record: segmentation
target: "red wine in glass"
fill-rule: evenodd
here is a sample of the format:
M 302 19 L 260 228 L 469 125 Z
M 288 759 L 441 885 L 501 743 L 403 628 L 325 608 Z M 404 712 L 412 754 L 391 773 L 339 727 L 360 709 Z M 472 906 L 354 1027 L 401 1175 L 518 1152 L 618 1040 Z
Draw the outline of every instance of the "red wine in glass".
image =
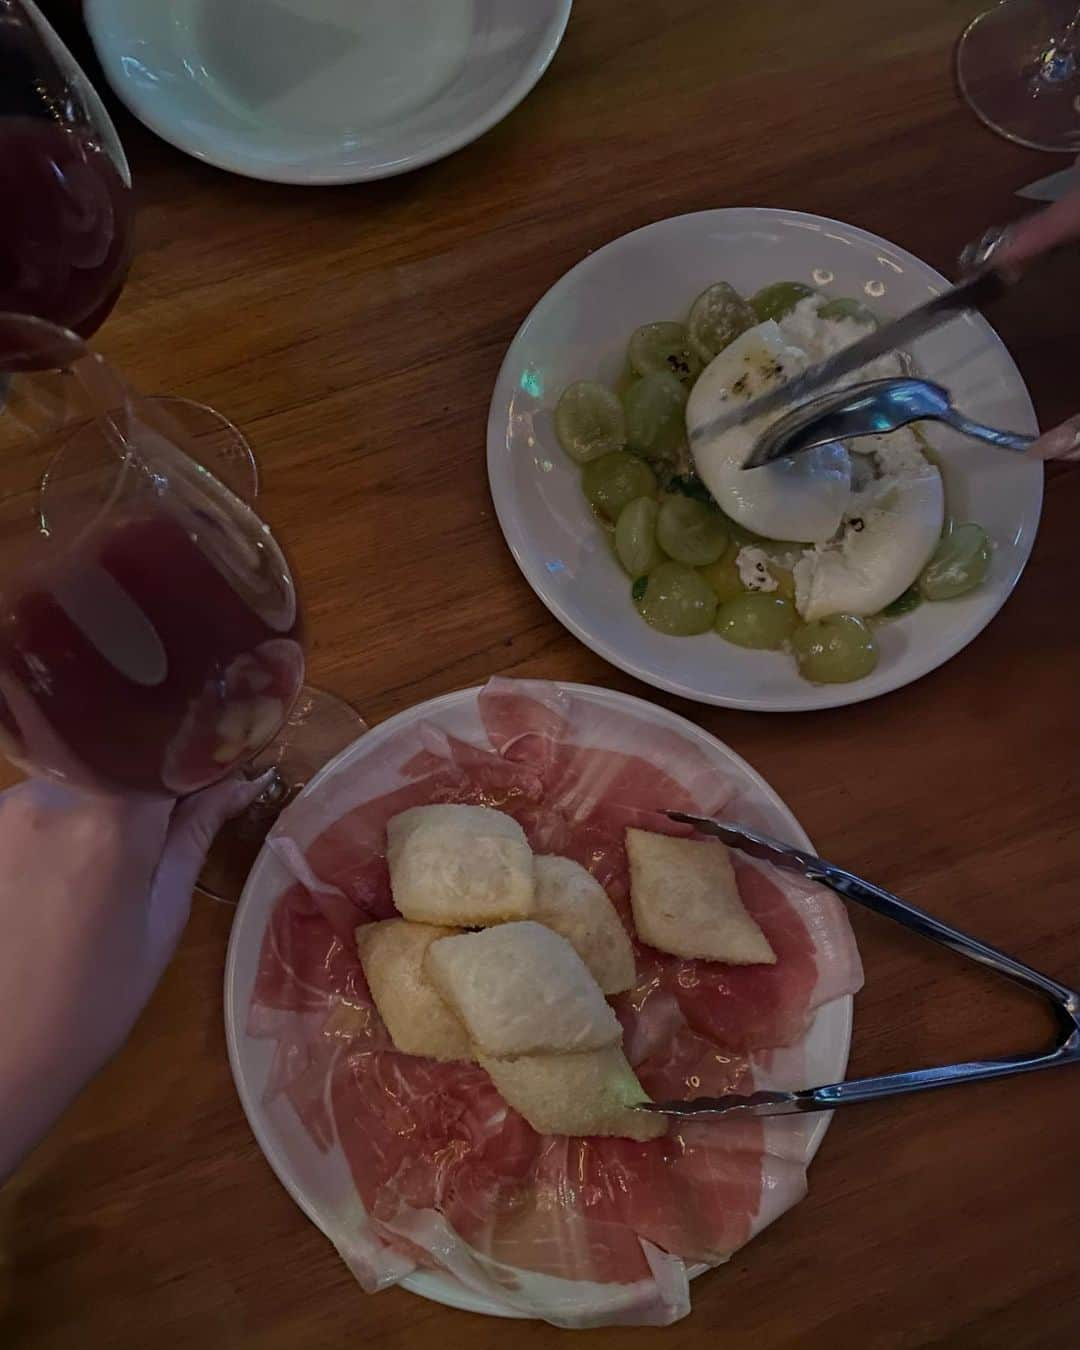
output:
M 21 312 L 49 319 L 88 337 L 107 317 L 123 286 L 131 257 L 134 216 L 129 172 L 116 134 L 95 92 L 35 6 L 22 0 L 0 0 L 0 311 Z
M 132 222 L 131 193 L 108 156 L 85 134 L 31 117 L 4 117 L 0 119 L 0 279 L 0 310 L 27 313 L 54 320 L 86 337 L 94 333 L 108 315 L 122 289 L 130 261 Z
M 7 398 L 0 406 L 0 750 L 23 768 L 92 790 L 182 798 L 239 770 L 276 772 L 256 803 L 220 835 L 199 885 L 217 898 L 237 898 L 252 861 L 279 810 L 322 766 L 364 729 L 354 710 L 327 693 L 304 686 L 303 624 L 289 567 L 272 533 L 247 504 L 183 451 L 187 437 L 158 400 L 142 398 L 74 333 L 23 315 L 0 313 L 0 370 L 7 374 Z M 63 471 L 51 485 L 47 517 L 41 511 L 35 456 L 51 454 L 55 439 L 64 439 Z
M 214 507 L 164 501 L 108 513 L 70 548 L 31 560 L 5 584 L 0 627 L 0 720 L 10 740 L 7 753 L 27 766 L 96 789 L 180 796 L 208 785 L 249 760 L 277 734 L 302 686 L 304 666 L 300 621 L 285 563 L 271 537 L 236 531 L 236 521 Z
M 46 318 L 85 337 L 95 332 L 112 310 L 125 281 L 132 250 L 134 214 L 130 175 L 123 149 L 103 103 L 74 60 L 32 0 L 0 0 L 0 310 Z M 257 494 L 257 470 L 249 445 L 234 425 L 214 410 L 189 400 L 162 398 L 171 419 L 185 423 L 189 445 L 214 475 L 246 502 Z M 57 444 L 57 459 L 43 484 L 43 514 L 47 516 L 51 480 L 64 474 L 65 446 Z M 0 403 L 5 393 L 0 375 Z

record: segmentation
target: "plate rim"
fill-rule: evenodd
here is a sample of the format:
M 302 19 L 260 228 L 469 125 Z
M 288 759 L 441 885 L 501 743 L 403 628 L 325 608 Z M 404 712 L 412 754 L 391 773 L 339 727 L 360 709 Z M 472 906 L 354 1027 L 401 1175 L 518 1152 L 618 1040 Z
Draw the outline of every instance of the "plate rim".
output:
M 279 1151 L 264 1124 L 257 1092 L 250 1091 L 241 1063 L 240 1040 L 245 1034 L 243 1021 L 233 1015 L 237 999 L 241 922 L 246 910 L 254 904 L 259 874 L 268 862 L 279 863 L 265 840 L 246 880 L 230 928 L 223 977 L 223 1019 L 230 1072 L 244 1115 L 266 1164 L 306 1218 L 331 1242 L 314 1205 L 309 1203 L 303 1191 L 278 1166 Z M 642 697 L 600 685 L 554 680 L 545 682 L 562 692 L 644 711 L 697 744 L 720 750 L 789 819 L 794 844 L 813 852 L 813 844 L 794 812 L 771 784 L 729 744 L 682 715 Z M 401 728 L 452 705 L 478 697 L 486 685 L 470 685 L 409 706 L 360 734 L 316 773 L 293 801 L 297 802 L 345 764 L 365 742 L 373 748 Z M 401 1278 L 397 1286 L 426 1299 L 459 1310 L 514 1320 L 531 1320 L 530 1315 L 489 1302 L 463 1286 L 446 1272 L 417 1270 Z M 815 1019 L 828 1007 L 839 1020 L 837 1030 L 837 1082 L 847 1076 L 853 1028 L 854 996 L 848 993 L 816 1009 Z M 817 1114 L 807 1142 L 806 1167 L 810 1166 L 831 1123 L 832 1111 Z M 689 1266 L 687 1275 L 693 1280 L 713 1267 Z M 280 819 L 286 818 L 292 802 Z M 246 1017 L 246 1008 L 238 1010 Z
M 615 667 L 653 687 L 700 704 L 747 711 L 777 713 L 826 711 L 886 696 L 929 675 L 957 655 L 994 620 L 1012 594 L 1029 561 L 1041 519 L 1045 487 L 1045 470 L 1040 461 L 1031 461 L 1041 469 L 1033 525 L 1015 576 L 1003 587 L 992 610 L 957 630 L 955 645 L 921 669 L 878 690 L 864 689 L 862 681 L 827 686 L 830 696 L 826 702 L 810 693 L 820 687 L 808 685 L 806 696 L 791 695 L 778 705 L 774 699 L 706 692 L 669 677 L 651 673 L 612 644 L 595 636 L 563 607 L 557 594 L 537 583 L 543 579 L 526 556 L 526 532 L 510 520 L 514 495 L 509 477 L 505 430 L 511 395 L 516 386 L 512 376 L 512 360 L 516 348 L 542 308 L 572 286 L 572 279 L 603 253 L 640 234 L 675 221 L 750 213 L 842 229 L 877 247 L 888 249 L 926 271 L 943 289 L 953 285 L 946 277 L 907 249 L 862 227 L 814 213 L 777 207 L 747 206 L 709 208 L 663 217 L 617 236 L 591 251 L 560 276 L 535 302 L 511 339 L 498 372 L 491 397 L 486 428 L 486 462 L 489 494 L 507 547 L 529 587 L 561 625 L 590 650 Z M 987 335 L 1013 367 L 1026 403 L 1030 427 L 1038 432 L 1038 421 L 1028 386 L 1006 344 L 988 321 L 981 319 Z
M 84 0 L 83 17 L 96 55 L 109 86 L 131 114 L 158 137 L 199 161 L 252 180 L 304 186 L 339 186 L 394 177 L 431 164 L 454 153 L 486 134 L 524 101 L 546 73 L 564 38 L 574 0 L 550 0 L 556 8 L 532 59 L 504 95 L 457 132 L 440 136 L 428 145 L 398 160 L 365 166 L 356 163 L 306 170 L 301 163 L 264 164 L 222 149 L 199 133 L 192 134 L 183 123 L 158 116 L 159 101 L 144 99 L 137 83 L 124 72 L 122 51 L 110 40 L 119 30 L 115 23 L 116 0 Z

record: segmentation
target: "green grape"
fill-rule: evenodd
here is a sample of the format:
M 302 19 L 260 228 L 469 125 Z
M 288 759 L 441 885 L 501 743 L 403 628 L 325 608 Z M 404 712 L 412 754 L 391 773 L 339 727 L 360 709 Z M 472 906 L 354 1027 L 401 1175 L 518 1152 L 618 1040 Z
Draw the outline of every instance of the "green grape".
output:
M 725 347 L 742 333 L 754 325 L 756 321 L 751 307 L 728 282 L 718 282 L 709 287 L 697 297 L 691 308 L 688 319 L 689 343 L 703 363 L 707 364 Z
M 937 548 L 918 579 L 918 589 L 923 598 L 930 601 L 946 600 L 965 594 L 979 585 L 985 577 L 991 561 L 991 545 L 985 530 L 977 524 L 966 523 L 954 526 L 940 541 Z
M 823 684 L 848 682 L 868 676 L 878 664 L 878 647 L 872 632 L 862 619 L 851 615 L 835 614 L 797 628 L 791 636 L 791 645 L 801 676 L 814 683 Z
M 685 410 L 687 390 L 672 374 L 659 373 L 646 375 L 635 381 L 623 396 L 627 445 L 632 451 L 650 457 L 664 458 L 679 448 L 686 441 Z
M 747 592 L 726 601 L 718 610 L 715 626 L 718 633 L 728 641 L 745 648 L 774 650 L 779 648 L 789 639 L 799 623 L 799 617 L 791 601 L 774 593 Z
M 886 620 L 895 619 L 913 611 L 922 603 L 922 598 L 916 585 L 912 585 L 881 611 L 878 617 Z
M 660 506 L 656 527 L 656 536 L 660 546 L 668 556 L 678 562 L 693 566 L 703 566 L 717 562 L 727 550 L 729 540 L 723 517 L 720 512 L 690 498 L 678 495 L 664 497 Z
M 582 488 L 589 502 L 598 513 L 609 521 L 615 522 L 624 508 L 636 498 L 655 495 L 657 488 L 656 476 L 644 461 L 631 454 L 623 452 L 613 452 L 586 464 L 582 471 Z
M 629 364 L 638 375 L 661 374 L 673 375 L 688 388 L 692 385 L 703 367 L 699 355 L 689 346 L 689 335 L 686 326 L 680 323 L 663 321 L 642 325 L 632 334 L 628 349 Z
M 717 602 L 714 592 L 704 579 L 693 569 L 675 562 L 665 562 L 649 574 L 646 586 L 637 604 L 640 614 L 651 626 L 668 635 L 687 636 L 705 632 L 711 628 L 715 618 Z
M 656 501 L 651 497 L 639 497 L 629 503 L 619 514 L 615 529 L 614 540 L 616 554 L 622 566 L 631 577 L 638 578 L 650 572 L 664 561 L 664 555 L 657 542 L 657 518 L 659 509 Z
M 628 390 L 638 380 L 639 376 L 627 358 L 612 387 L 614 393 L 621 404 Z
M 579 464 L 585 464 L 623 448 L 626 443 L 626 429 L 623 409 L 617 397 L 607 388 L 593 381 L 579 381 L 568 386 L 559 399 L 554 412 L 554 426 L 559 442 L 566 453 Z
M 700 574 L 708 583 L 721 603 L 746 592 L 736 564 L 736 558 L 740 545 L 732 540 L 724 556 L 714 563 L 700 568 Z
M 873 311 L 861 301 L 852 297 L 839 297 L 825 302 L 817 307 L 817 315 L 823 319 L 839 321 L 850 319 L 875 328 L 879 326 L 879 320 Z
M 812 288 L 802 283 L 791 281 L 780 281 L 767 286 L 758 291 L 750 300 L 750 305 L 754 315 L 754 323 L 760 323 L 771 319 L 778 321 L 790 313 L 801 300 L 817 294 Z

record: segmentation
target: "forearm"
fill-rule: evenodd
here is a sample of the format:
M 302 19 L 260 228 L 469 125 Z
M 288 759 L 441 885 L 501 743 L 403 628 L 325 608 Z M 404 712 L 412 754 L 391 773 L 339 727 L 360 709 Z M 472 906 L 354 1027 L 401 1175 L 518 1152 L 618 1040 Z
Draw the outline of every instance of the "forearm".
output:
M 88 1082 L 94 1070 L 78 1074 L 64 1071 L 61 1065 L 27 1067 L 6 1064 L 0 1071 L 0 1184 L 6 1181 L 57 1122 Z
M 121 1048 L 173 954 L 187 920 L 192 890 L 210 841 L 225 817 L 246 808 L 266 783 L 227 780 L 175 806 L 171 801 L 89 798 L 37 780 L 0 795 L 0 1014 L 0 1179 L 6 1178 L 51 1128 L 95 1074 Z

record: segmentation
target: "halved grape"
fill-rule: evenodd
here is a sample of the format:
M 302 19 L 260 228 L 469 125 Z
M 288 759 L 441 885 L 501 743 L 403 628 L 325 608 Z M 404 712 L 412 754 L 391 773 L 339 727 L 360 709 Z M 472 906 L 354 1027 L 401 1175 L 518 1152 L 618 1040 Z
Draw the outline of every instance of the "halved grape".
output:
M 991 561 L 991 545 L 985 530 L 976 523 L 957 524 L 942 539 L 918 580 L 918 589 L 925 600 L 936 601 L 950 599 L 965 594 L 979 585 L 985 577 Z
M 674 376 L 687 387 L 691 386 L 703 367 L 699 355 L 690 347 L 687 326 L 677 322 L 662 321 L 644 325 L 635 330 L 630 340 L 628 348 L 629 363 L 639 375 L 666 374 Z
M 766 286 L 753 295 L 749 301 L 756 324 L 772 319 L 778 321 L 790 313 L 800 301 L 817 293 L 809 286 L 795 281 L 780 281 Z
M 744 298 L 727 282 L 718 282 L 709 287 L 697 297 L 691 308 L 688 319 L 689 343 L 703 363 L 707 364 L 727 345 L 756 323 L 753 311 Z
M 865 677 L 873 671 L 878 661 L 878 647 L 872 632 L 862 619 L 851 615 L 835 614 L 797 628 L 791 636 L 791 645 L 801 676 L 814 683 L 825 684 L 847 682 Z
M 775 650 L 781 647 L 790 637 L 799 623 L 799 617 L 792 602 L 774 593 L 748 592 L 730 599 L 720 606 L 715 623 L 716 631 L 728 641 L 746 648 Z
M 880 322 L 874 311 L 861 301 L 853 297 L 839 297 L 820 304 L 817 309 L 818 316 L 824 319 L 837 321 L 850 319 L 864 325 L 877 328 Z
M 668 635 L 687 636 L 706 632 L 714 622 L 717 605 L 716 595 L 705 580 L 693 569 L 675 562 L 666 562 L 649 574 L 644 592 L 636 603 L 642 616 L 651 626 Z
M 687 496 L 671 495 L 664 498 L 660 506 L 656 526 L 656 536 L 660 546 L 668 556 L 678 562 L 693 566 L 703 566 L 717 562 L 727 550 L 729 538 L 721 513 Z
M 677 450 L 686 440 L 685 409 L 687 390 L 672 374 L 658 373 L 643 376 L 630 386 L 623 398 L 627 444 L 631 450 L 649 457 L 664 458 Z
M 623 409 L 617 397 L 607 388 L 593 381 L 579 381 L 566 387 L 556 406 L 553 419 L 556 434 L 564 451 L 579 464 L 584 464 L 621 449 L 626 445 L 626 429 Z
M 615 550 L 620 563 L 631 577 L 638 578 L 647 574 L 664 561 L 664 555 L 657 542 L 657 528 L 658 504 L 653 497 L 639 497 L 628 504 L 619 514 L 615 529 Z
M 582 471 L 582 488 L 591 505 L 608 521 L 616 522 L 623 509 L 636 498 L 655 495 L 657 488 L 656 476 L 644 461 L 626 452 L 613 452 L 586 464 Z
M 736 559 L 739 547 L 738 543 L 732 541 L 721 559 L 700 569 L 700 574 L 708 583 L 721 603 L 745 593 L 746 589 L 743 583 L 736 564 Z

